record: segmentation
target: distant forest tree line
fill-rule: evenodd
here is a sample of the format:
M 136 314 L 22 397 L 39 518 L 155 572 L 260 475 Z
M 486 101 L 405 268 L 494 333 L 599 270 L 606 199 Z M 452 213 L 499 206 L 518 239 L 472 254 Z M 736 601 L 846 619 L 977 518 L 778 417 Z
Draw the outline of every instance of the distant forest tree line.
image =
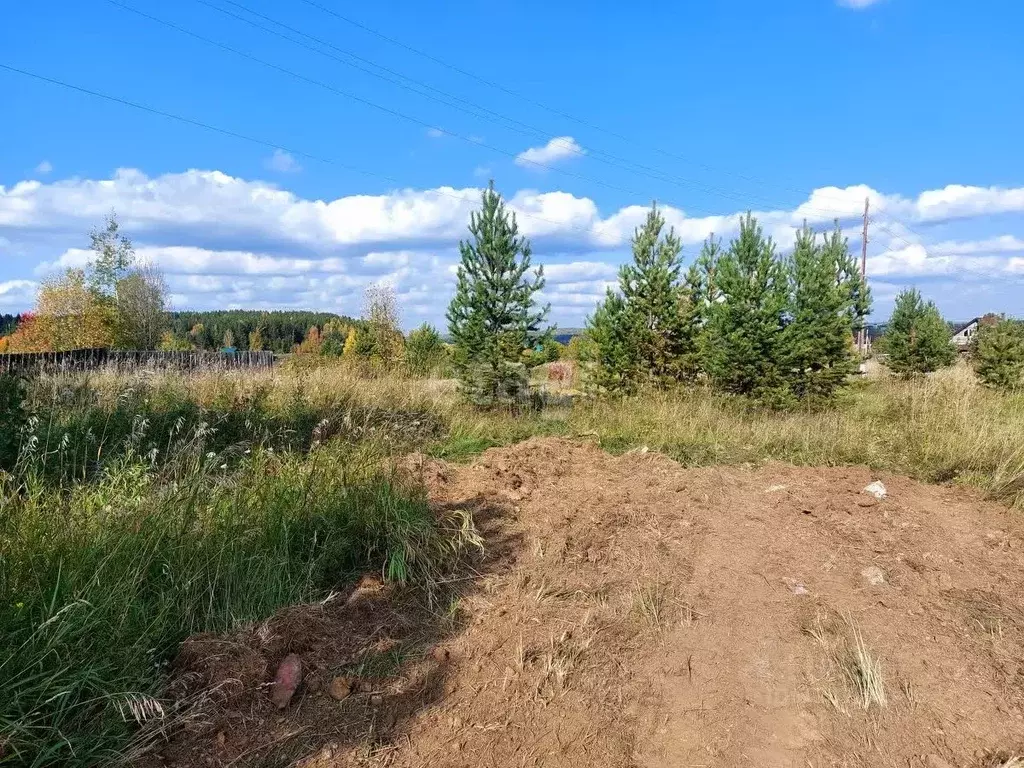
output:
M 168 312 L 164 277 L 151 265 L 137 263 L 131 241 L 121 233 L 115 215 L 90 234 L 93 257 L 84 269 L 71 268 L 42 282 L 33 313 L 0 316 L 0 352 L 62 351 L 80 348 L 269 351 L 341 358 L 379 370 L 405 370 L 416 375 L 458 374 L 464 394 L 480 405 L 523 401 L 530 367 L 567 355 L 599 392 L 628 393 L 645 387 L 704 382 L 723 392 L 746 396 L 774 406 L 788 406 L 804 400 L 830 400 L 857 368 L 853 337 L 869 312 L 870 295 L 838 225 L 829 233 L 798 229 L 792 251 L 783 256 L 750 213 L 742 219 L 738 235 L 727 246 L 711 235 L 688 270 L 682 271 L 681 242 L 654 205 L 632 239 L 633 260 L 621 266 L 618 282 L 588 319 L 586 329 L 563 349 L 545 322 L 549 309 L 534 302 L 544 285 L 543 267 L 532 268 L 530 245 L 492 183 L 469 222 L 470 239 L 461 242 L 457 286 L 447 314 L 450 344 L 446 344 L 435 328 L 426 324 L 406 336 L 401 332 L 396 295 L 388 285 L 370 285 L 360 319 L 325 312 L 236 310 Z M 901 376 L 929 373 L 955 360 L 948 327 L 935 305 L 911 289 L 898 295 L 894 312 L 876 346 L 885 349 L 888 368 Z M 978 372 L 985 384 L 1010 389 L 1024 386 L 1024 324 L 994 317 L 973 344 Z
M 361 321 L 332 313 L 303 311 L 214 310 L 169 312 L 167 329 L 173 338 L 163 340 L 166 345 L 177 343 L 184 346 L 210 350 L 231 347 L 239 350 L 272 351 L 279 353 L 291 352 L 305 340 L 311 327 L 321 331 L 330 323 L 339 323 L 357 328 Z

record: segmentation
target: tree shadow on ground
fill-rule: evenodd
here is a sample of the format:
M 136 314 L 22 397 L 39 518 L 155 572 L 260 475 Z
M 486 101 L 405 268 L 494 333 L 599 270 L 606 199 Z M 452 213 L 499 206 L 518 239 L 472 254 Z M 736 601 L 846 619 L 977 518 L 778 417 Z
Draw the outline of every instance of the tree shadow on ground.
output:
M 504 569 L 521 545 L 520 536 L 506 530 L 507 510 L 490 499 L 479 497 L 433 506 L 440 517 L 455 511 L 470 512 L 485 543 L 482 556 L 462 562 L 443 582 L 429 589 L 392 587 L 369 575 L 319 603 L 286 607 L 262 623 L 225 635 L 196 635 L 185 642 L 172 670 L 169 694 L 174 701 L 185 703 L 171 733 L 165 724 L 145 734 L 155 746 L 134 763 L 143 766 L 286 766 L 300 764 L 309 768 L 332 765 L 334 758 L 354 751 L 368 757 L 388 750 L 418 712 L 444 698 L 453 662 L 444 649 L 445 641 L 462 632 L 467 618 L 459 611 L 459 601 L 477 592 L 483 579 Z M 278 711 L 270 696 L 276 669 L 289 653 L 300 657 L 304 676 L 289 705 Z

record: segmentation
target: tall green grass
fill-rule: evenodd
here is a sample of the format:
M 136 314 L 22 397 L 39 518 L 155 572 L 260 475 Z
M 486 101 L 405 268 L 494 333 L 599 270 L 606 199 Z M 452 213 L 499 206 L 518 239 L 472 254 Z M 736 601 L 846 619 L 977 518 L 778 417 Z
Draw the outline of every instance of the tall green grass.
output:
M 773 412 L 697 388 L 612 400 L 580 400 L 573 406 L 519 414 L 478 411 L 463 405 L 449 382 L 364 377 L 341 367 L 247 373 L 127 375 L 112 373 L 40 379 L 5 400 L 5 422 L 18 425 L 18 440 L 5 442 L 8 471 L 0 479 L 0 763 L 93 765 L 114 762 L 135 739 L 139 720 L 159 717 L 165 668 L 183 638 L 197 631 L 216 631 L 264 618 L 283 605 L 315 598 L 363 568 L 379 568 L 391 579 L 431 582 L 461 550 L 477 542 L 469 519 L 435 520 L 419 490 L 394 482 L 386 458 L 418 448 L 455 461 L 535 435 L 585 436 L 616 452 L 647 445 L 690 465 L 778 460 L 807 465 L 863 464 L 924 479 L 966 483 L 1024 508 L 1024 395 L 1003 395 L 980 387 L 964 366 L 912 382 L 883 378 L 856 382 L 832 409 Z
M 210 424 L 206 405 L 189 396 L 198 423 L 189 432 L 182 418 L 155 419 L 161 408 L 135 401 L 146 416 L 121 414 L 128 400 L 78 392 L 77 404 L 45 410 L 38 404 L 52 402 L 51 382 L 35 383 L 35 413 L 29 418 L 14 471 L 0 475 L 0 761 L 14 765 L 92 765 L 114 763 L 132 743 L 141 721 L 167 716 L 170 703 L 160 701 L 166 667 L 183 639 L 192 633 L 223 630 L 267 617 L 281 606 L 318 598 L 362 569 L 375 568 L 394 581 L 432 582 L 476 538 L 468 518 L 436 519 L 419 490 L 396 481 L 383 459 L 399 443 L 385 418 L 360 422 L 355 408 L 334 414 L 344 428 L 328 436 L 329 420 L 323 417 L 292 450 L 274 449 L 260 423 L 242 421 L 249 434 L 236 433 L 228 445 Z M 83 415 L 119 425 L 102 433 L 110 438 L 81 445 L 83 432 L 67 437 Z M 63 461 L 73 465 L 72 473 L 51 471 Z M 149 446 L 157 439 L 166 449 L 163 457 Z M 77 450 L 87 457 L 76 465 L 70 458 Z M 174 413 L 189 404 L 172 401 Z

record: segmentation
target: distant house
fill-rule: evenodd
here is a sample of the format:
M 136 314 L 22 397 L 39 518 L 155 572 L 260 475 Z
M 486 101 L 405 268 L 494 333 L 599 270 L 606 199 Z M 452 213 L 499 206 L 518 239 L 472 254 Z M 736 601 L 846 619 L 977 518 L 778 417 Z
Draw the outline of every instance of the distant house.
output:
M 968 322 L 956 325 L 950 324 L 951 334 L 950 341 L 961 351 L 968 351 L 981 326 L 989 326 L 996 325 L 1003 316 L 993 313 L 989 313 L 983 316 L 974 318 Z
M 981 324 L 983 318 L 977 317 L 966 323 L 954 327 L 951 337 L 951 341 L 958 349 L 963 350 L 968 348 L 976 335 Z

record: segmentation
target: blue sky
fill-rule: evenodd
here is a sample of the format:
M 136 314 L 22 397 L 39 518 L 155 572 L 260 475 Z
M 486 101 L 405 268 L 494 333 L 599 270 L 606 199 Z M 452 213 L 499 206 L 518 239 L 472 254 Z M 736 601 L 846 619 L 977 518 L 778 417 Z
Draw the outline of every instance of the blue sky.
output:
M 0 312 L 28 309 L 40 279 L 86 258 L 87 231 L 115 208 L 141 254 L 164 268 L 176 308 L 304 307 L 358 314 L 365 285 L 388 280 L 400 295 L 405 325 L 442 321 L 468 213 L 489 177 L 510 200 L 550 277 L 545 294 L 560 325 L 580 325 L 628 255 L 628 236 L 654 198 L 683 236 L 688 261 L 708 232 L 731 235 L 739 212 L 753 208 L 784 250 L 803 218 L 822 228 L 838 215 L 859 250 L 859 212 L 867 195 L 873 208 L 869 263 L 878 319 L 884 319 L 899 288 L 916 284 L 952 319 L 991 311 L 1024 314 L 1024 157 L 1018 137 L 1024 116 L 1024 6 L 1009 0 L 987 0 L 970 6 L 950 0 L 738 0 L 728 3 L 343 3 L 338 0 L 184 0 L 173 4 L 144 0 L 8 3 L 0 9 L 0 63 L 258 139 L 256 144 L 0 70 Z

